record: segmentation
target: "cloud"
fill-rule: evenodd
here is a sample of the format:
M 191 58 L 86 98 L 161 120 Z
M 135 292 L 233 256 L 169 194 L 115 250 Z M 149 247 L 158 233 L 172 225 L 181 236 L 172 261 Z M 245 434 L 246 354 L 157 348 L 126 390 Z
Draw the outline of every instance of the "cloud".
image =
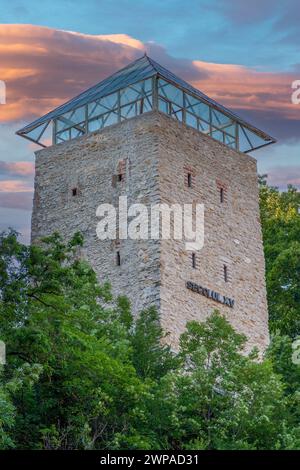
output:
M 296 71 L 288 73 L 270 73 L 238 65 L 212 63 L 201 61 L 194 61 L 171 57 L 161 46 L 152 42 L 146 44 L 125 34 L 105 35 L 91 35 L 30 25 L 0 25 L 0 78 L 5 80 L 7 85 L 7 104 L 1 107 L 0 122 L 29 121 L 40 116 L 108 76 L 138 57 L 146 50 L 156 60 L 224 105 L 241 113 L 244 117 L 253 116 L 253 123 L 268 122 L 267 131 L 276 135 L 277 128 L 287 127 L 287 123 L 292 123 L 290 130 L 291 137 L 298 135 L 294 125 L 300 118 L 300 107 L 291 103 L 291 83 L 299 77 Z
M 31 211 L 32 207 L 33 195 L 33 191 L 29 191 L 21 192 L 23 191 L 15 192 L 0 192 L 0 207 L 10 209 L 18 209 L 22 210 Z
M 0 193 L 5 192 L 32 192 L 32 186 L 30 183 L 22 181 L 18 179 L 14 180 L 4 180 L 0 181 Z
M 297 73 L 275 73 L 260 71 L 255 69 L 237 65 L 227 64 L 218 64 L 199 61 L 194 61 L 195 66 L 201 71 L 206 73 L 207 78 L 202 79 L 201 81 L 194 80 L 194 85 L 199 88 L 202 87 L 208 95 L 212 96 L 226 106 L 239 110 L 250 111 L 257 111 L 263 113 L 270 112 L 273 116 L 277 114 L 286 119 L 300 119 L 300 106 L 298 107 L 291 102 L 291 97 L 292 91 L 291 84 L 297 78 Z
M 241 28 L 253 27 L 255 32 L 263 25 L 270 34 L 270 39 L 279 45 L 288 44 L 295 47 L 295 52 L 300 39 L 300 32 L 299 27 L 300 17 L 299 0 L 285 0 L 284 2 L 280 0 L 254 0 L 250 1 L 232 0 L 217 0 L 209 7 L 217 13 L 222 13 L 225 18 L 242 34 Z
M 4 25 L 0 25 L 0 78 L 6 82 L 7 95 L 6 100 L 7 104 L 1 108 L 0 122 L 14 121 L 23 119 L 29 120 L 48 111 L 124 66 L 129 62 L 142 55 L 144 48 L 141 42 L 124 34 L 101 36 L 83 34 L 30 25 Z
M 0 161 L 0 175 L 26 176 L 25 177 L 34 175 L 34 164 L 31 162 L 24 161 L 16 162 L 10 162 Z
M 290 73 L 273 73 L 239 65 L 212 63 L 199 60 L 195 61 L 171 57 L 162 46 L 153 42 L 144 43 L 125 34 L 103 35 L 91 35 L 30 25 L 4 25 L 0 26 L 0 79 L 5 80 L 7 87 L 7 105 L 0 105 L 0 154 L 6 161 L 0 161 L 0 206 L 6 215 L 11 209 L 11 215 L 7 220 L 14 220 L 18 224 L 17 215 L 22 211 L 27 214 L 31 210 L 32 204 L 34 164 L 32 162 L 32 153 L 37 147 L 14 135 L 15 130 L 22 127 L 36 117 L 40 116 L 108 76 L 142 55 L 146 49 L 150 56 L 167 68 L 224 105 L 236 111 L 243 117 L 289 145 L 278 145 L 255 153 L 264 172 L 268 173 L 270 183 L 282 187 L 287 184 L 299 184 L 299 169 L 297 165 L 300 145 L 299 136 L 300 105 L 291 105 L 291 82 L 299 77 L 299 65 Z M 231 0 L 230 5 L 235 7 L 236 22 L 246 7 L 235 0 Z M 250 3 L 247 7 L 248 21 L 256 21 L 257 12 Z M 266 12 L 269 4 L 267 0 L 262 0 L 262 9 Z M 289 162 L 292 166 L 291 172 L 288 168 Z
M 218 0 L 215 4 L 213 8 L 221 9 L 224 15 L 230 19 L 233 22 L 239 25 L 244 24 L 256 23 L 259 21 L 270 19 L 270 14 L 275 15 L 282 11 L 283 2 L 276 0 L 252 0 L 251 2 L 238 0 Z M 285 3 L 295 3 L 295 0 L 285 0 Z
M 14 228 L 16 230 L 21 234 L 20 240 L 25 243 L 29 243 L 30 239 L 30 225 L 31 211 L 27 210 L 9 207 L 10 208 L 4 208 L 0 206 L 0 232 L 5 231 L 10 227 Z M 1 200 L 1 194 L 0 197 Z
M 30 213 L 32 206 L 34 169 L 32 144 L 27 141 L 16 136 L 15 131 L 22 123 L 18 122 L 4 125 L 0 125 L 0 155 L 5 157 L 7 161 L 0 161 L 0 214 L 2 218 L 0 222 L 0 229 L 9 227 L 7 226 L 19 227 L 19 218 L 22 211 Z M 22 216 L 22 220 L 27 221 L 25 225 L 20 228 L 29 230 L 28 220 L 30 220 L 30 216 Z
M 294 166 L 282 167 L 283 166 L 271 167 L 268 171 L 268 183 L 281 189 L 285 189 L 289 184 L 294 186 L 300 189 L 300 165 L 296 165 L 298 166 Z

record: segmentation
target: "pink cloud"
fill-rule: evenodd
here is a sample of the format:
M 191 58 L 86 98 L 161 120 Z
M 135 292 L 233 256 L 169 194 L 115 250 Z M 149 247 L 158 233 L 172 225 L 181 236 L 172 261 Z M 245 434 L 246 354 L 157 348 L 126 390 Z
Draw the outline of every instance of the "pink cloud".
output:
M 291 105 L 291 82 L 299 77 L 294 73 L 270 73 L 237 65 L 208 63 L 203 61 L 194 61 L 171 58 L 160 45 L 144 44 L 140 41 L 125 34 L 105 35 L 91 35 L 30 25 L 4 25 L 0 25 L 0 78 L 7 83 L 7 104 L 1 108 L 0 122 L 21 120 L 28 121 L 45 113 L 103 79 L 141 55 L 145 49 L 157 60 L 216 100 L 228 107 L 263 116 L 267 113 L 288 120 L 300 120 L 300 106 Z
M 288 185 L 292 185 L 300 189 L 300 166 L 293 165 L 293 166 L 282 167 L 282 166 L 273 167 L 268 170 L 268 184 L 279 187 L 281 189 L 285 189 Z
M 27 120 L 43 114 L 119 69 L 142 54 L 144 50 L 143 44 L 139 41 L 124 34 L 108 35 L 91 35 L 57 30 L 49 28 L 30 25 L 9 25 L 1 24 L 0 29 L 0 79 L 5 81 L 7 93 L 5 106 L 1 107 L 0 122 Z
M 26 176 L 30 176 L 34 175 L 34 164 L 31 162 L 22 161 L 18 162 L 8 162 L 0 161 L 0 174 L 5 175 Z
M 20 180 L 4 180 L 0 181 L 0 193 L 7 192 L 13 192 L 17 193 L 22 192 L 32 192 L 32 185 L 27 182 L 24 182 Z
M 193 80 L 194 86 L 204 89 L 207 94 L 214 97 L 216 101 L 219 101 L 226 106 L 237 109 L 250 110 L 254 110 L 264 112 L 267 110 L 278 114 L 287 119 L 300 119 L 300 106 L 292 105 L 291 98 L 292 91 L 291 84 L 297 77 L 297 73 L 276 73 L 266 72 L 238 65 L 209 63 L 201 61 L 194 61 L 195 66 L 201 71 L 206 71 L 206 78 L 200 80 Z

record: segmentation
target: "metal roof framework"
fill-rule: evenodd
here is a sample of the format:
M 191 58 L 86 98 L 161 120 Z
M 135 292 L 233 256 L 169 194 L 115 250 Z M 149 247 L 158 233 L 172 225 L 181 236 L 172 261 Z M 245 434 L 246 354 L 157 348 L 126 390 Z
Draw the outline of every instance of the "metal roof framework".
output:
M 155 109 L 159 110 L 175 119 L 204 133 L 232 148 L 246 153 L 276 142 L 274 138 L 261 130 L 243 120 L 233 112 L 216 102 L 145 55 L 114 74 L 43 116 L 19 130 L 17 134 L 44 147 L 66 141 L 75 138 Z

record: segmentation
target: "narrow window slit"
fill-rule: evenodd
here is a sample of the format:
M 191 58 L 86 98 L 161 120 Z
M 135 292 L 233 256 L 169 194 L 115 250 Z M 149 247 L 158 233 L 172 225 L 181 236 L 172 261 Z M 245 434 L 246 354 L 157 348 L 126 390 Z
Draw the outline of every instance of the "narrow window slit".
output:
M 117 251 L 116 256 L 116 262 L 117 266 L 120 266 L 121 264 L 121 260 L 120 251 Z
M 224 202 L 225 198 L 224 200 L 225 195 L 224 192 L 224 188 L 220 188 L 220 202 L 223 203 L 224 203 Z
M 228 268 L 225 264 L 223 267 L 224 275 L 224 281 L 227 282 L 228 282 L 229 278 L 228 280 Z
M 196 254 L 194 253 L 192 253 L 192 265 L 193 269 L 196 269 Z

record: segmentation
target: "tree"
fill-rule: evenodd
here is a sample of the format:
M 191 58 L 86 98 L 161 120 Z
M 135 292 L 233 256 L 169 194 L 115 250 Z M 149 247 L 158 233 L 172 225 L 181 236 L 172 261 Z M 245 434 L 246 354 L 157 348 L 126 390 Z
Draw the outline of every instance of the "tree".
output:
M 13 377 L 9 380 L 5 379 L 5 374 L 3 370 L 3 366 L 0 366 L 0 450 L 16 447 L 12 437 L 10 436 L 10 432 L 15 426 L 16 409 L 13 403 L 13 398 L 19 390 L 23 391 L 27 388 L 31 388 L 33 384 L 37 381 L 41 372 L 41 366 L 36 364 L 32 366 L 28 364 L 23 364 L 23 366 L 16 370 Z
M 164 342 L 168 335 L 168 334 L 164 332 L 159 322 L 158 314 L 156 309 L 152 307 L 147 310 L 141 312 L 135 323 L 135 327 L 132 333 L 131 340 L 133 348 L 133 363 L 137 372 L 141 377 L 146 378 L 160 379 L 163 376 L 169 371 L 175 368 L 178 362 L 171 350 L 170 346 Z
M 187 331 L 182 335 L 180 354 L 185 364 L 179 371 L 169 374 L 168 380 L 163 381 L 166 389 L 165 396 L 170 398 L 173 414 L 177 417 L 173 419 L 174 426 L 169 433 L 169 441 L 179 448 L 222 449 L 269 449 L 284 448 L 288 435 L 294 436 L 294 429 L 287 432 L 285 428 L 287 409 L 287 405 L 284 396 L 284 387 L 279 377 L 273 370 L 271 361 L 258 362 L 255 351 L 249 356 L 242 354 L 246 338 L 238 334 L 219 313 L 215 312 L 205 323 L 190 322 L 187 326 Z
M 7 345 L 7 362 L 0 383 L 0 444 L 2 448 L 35 449 L 244 449 L 299 448 L 299 402 L 297 393 L 298 373 L 288 374 L 288 364 L 281 359 L 280 348 L 273 348 L 266 360 L 258 361 L 254 351 L 249 357 L 243 352 L 245 337 L 239 335 L 217 311 L 205 323 L 190 322 L 181 338 L 179 352 L 175 354 L 166 344 L 166 335 L 162 330 L 156 310 L 152 308 L 146 310 L 136 319 L 132 318 L 129 301 L 124 296 L 114 300 L 107 284 L 100 286 L 92 269 L 80 256 L 81 235 L 77 234 L 66 244 L 58 234 L 46 238 L 38 245 L 27 247 L 19 243 L 15 232 L 0 236 L 0 337 Z M 285 342 L 284 357 L 288 355 L 288 347 Z
M 130 417 L 138 406 L 145 387 L 131 363 L 132 350 L 128 330 L 124 324 L 124 310 L 121 303 L 114 309 L 103 308 L 103 303 L 112 300 L 108 285 L 100 287 L 91 268 L 75 254 L 83 240 L 78 234 L 66 245 L 57 234 L 44 239 L 42 246 L 25 247 L 17 242 L 16 234 L 12 232 L 1 239 L 1 337 L 7 344 L 7 375 L 12 377 L 17 369 L 26 363 L 33 364 L 42 364 L 43 369 L 39 380 L 32 388 L 22 389 L 13 397 L 16 414 L 14 439 L 18 448 L 83 448 L 107 446 L 117 430 L 130 428 Z
M 266 273 L 270 326 L 272 332 L 280 331 L 284 335 L 295 337 L 300 334 L 300 216 L 299 212 L 300 204 L 300 193 L 290 185 L 286 192 L 280 192 L 277 188 L 269 187 L 263 179 L 260 189 L 260 204 L 266 266 Z

